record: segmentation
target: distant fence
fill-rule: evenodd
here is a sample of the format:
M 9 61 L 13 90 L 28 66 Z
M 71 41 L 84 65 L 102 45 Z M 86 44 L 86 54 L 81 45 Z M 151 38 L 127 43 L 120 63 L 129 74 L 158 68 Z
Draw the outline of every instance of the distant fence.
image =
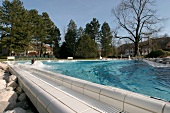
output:
M 15 59 L 18 60 L 25 60 L 38 59 L 42 60 L 41 59 L 43 60 L 44 59 L 54 59 L 55 57 L 56 56 L 52 55 L 47 56 L 49 55 L 41 56 L 42 57 L 33 55 L 31 56 L 15 56 Z

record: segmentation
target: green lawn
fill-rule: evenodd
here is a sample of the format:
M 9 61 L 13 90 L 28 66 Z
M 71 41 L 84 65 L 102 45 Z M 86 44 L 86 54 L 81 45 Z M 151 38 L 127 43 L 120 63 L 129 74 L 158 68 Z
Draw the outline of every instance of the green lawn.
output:
M 7 59 L 0 59 L 0 62 L 7 61 Z

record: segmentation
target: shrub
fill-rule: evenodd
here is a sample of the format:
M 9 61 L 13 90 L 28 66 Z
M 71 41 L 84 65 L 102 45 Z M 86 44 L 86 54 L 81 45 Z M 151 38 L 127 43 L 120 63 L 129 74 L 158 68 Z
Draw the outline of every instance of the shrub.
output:
M 165 57 L 168 56 L 169 52 L 167 54 L 167 52 L 160 49 L 160 50 L 153 51 L 149 53 L 146 57 L 153 58 L 161 57 Z
M 166 55 L 169 56 L 170 56 L 170 51 L 166 51 Z
M 7 56 L 0 56 L 0 59 L 7 59 Z

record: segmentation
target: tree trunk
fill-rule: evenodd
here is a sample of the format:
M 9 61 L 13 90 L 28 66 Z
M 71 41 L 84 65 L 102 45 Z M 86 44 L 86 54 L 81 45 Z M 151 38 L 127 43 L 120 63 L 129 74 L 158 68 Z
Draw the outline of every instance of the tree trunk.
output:
M 41 57 L 43 52 L 42 47 L 43 49 L 43 44 L 41 42 L 40 53 L 40 57 Z
M 134 57 L 139 56 L 140 55 L 139 48 L 139 42 L 138 41 L 134 43 L 135 45 L 135 50 Z

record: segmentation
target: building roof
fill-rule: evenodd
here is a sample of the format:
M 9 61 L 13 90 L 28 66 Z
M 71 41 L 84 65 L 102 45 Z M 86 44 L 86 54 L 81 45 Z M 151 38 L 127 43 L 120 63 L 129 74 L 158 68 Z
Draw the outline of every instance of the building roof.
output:
M 51 47 L 49 45 L 45 44 L 43 44 L 43 48 L 44 47 L 47 49 L 51 49 Z

